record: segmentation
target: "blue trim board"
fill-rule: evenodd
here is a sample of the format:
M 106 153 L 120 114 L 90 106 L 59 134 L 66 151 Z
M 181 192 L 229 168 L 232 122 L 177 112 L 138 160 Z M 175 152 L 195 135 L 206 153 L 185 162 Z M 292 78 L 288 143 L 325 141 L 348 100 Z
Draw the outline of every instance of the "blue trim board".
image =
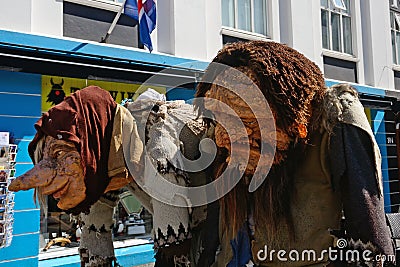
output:
M 391 208 L 390 207 L 391 203 L 390 196 L 389 177 L 388 168 L 387 154 L 386 141 L 386 132 L 384 120 L 384 111 L 374 110 L 371 109 L 372 129 L 374 134 L 382 156 L 382 178 L 383 190 L 385 210 L 386 213 L 391 212 Z
M 16 259 L 21 259 L 29 257 L 34 257 L 38 256 L 39 246 L 39 233 L 30 234 L 15 236 L 13 238 L 10 247 L 0 248 L 0 262 L 5 261 Z
M 124 267 L 133 266 L 154 262 L 155 261 L 154 256 L 153 244 L 147 244 L 141 245 L 115 249 L 115 255 L 119 264 Z M 74 255 L 72 256 L 62 257 L 43 260 L 39 260 L 39 267 L 54 267 L 58 266 L 71 267 L 80 267 L 80 260 L 79 255 Z
M 44 260 L 39 260 L 38 265 L 38 267 L 55 267 L 59 266 L 68 267 L 80 267 L 80 259 L 79 255 L 74 255 L 70 256 L 57 258 L 48 259 Z
M 9 115 L 12 116 L 38 117 L 42 116 L 41 115 L 41 109 L 40 111 L 41 103 L 41 96 L 24 95 L 8 94 L 0 94 L 2 100 L 1 105 L 0 115 L 5 116 Z
M 367 86 L 357 84 L 353 83 L 349 83 L 354 87 L 356 88 L 359 93 L 363 93 L 371 95 L 381 96 L 385 96 L 386 94 L 384 89 Z M 335 84 L 342 83 L 348 83 L 348 82 L 343 81 L 339 81 L 327 79 L 325 79 L 325 85 L 329 87 Z
M 187 101 L 193 99 L 196 91 L 195 89 L 177 88 L 167 88 L 166 97 L 166 99 L 170 101 L 175 100 L 183 100 Z
M 22 136 L 35 134 L 36 130 L 35 131 L 34 125 L 40 117 L 15 117 L 7 116 L 5 117 L 0 115 L 0 131 L 4 131 L 9 132 L 17 139 L 21 139 Z
M 40 230 L 40 211 L 41 210 L 37 209 L 35 210 L 31 210 L 16 212 L 14 211 L 13 235 L 16 235 L 28 233 L 32 233 L 39 232 Z
M 137 49 L 126 49 L 113 47 L 103 44 L 98 44 L 87 42 L 74 41 L 70 39 L 65 39 L 49 37 L 17 32 L 2 30 L 0 30 L 0 47 L 15 48 L 27 51 L 37 51 L 38 49 L 48 54 L 63 55 L 74 57 L 87 58 L 91 58 L 103 60 L 117 60 L 132 61 L 132 63 L 138 63 L 146 65 L 157 65 L 165 67 L 178 67 L 187 68 L 193 70 L 203 71 L 209 63 L 200 61 L 166 55 L 151 53 Z
M 17 159 L 16 168 L 16 176 L 20 176 L 33 167 L 32 162 L 28 154 L 28 147 L 29 143 L 33 138 L 33 136 L 23 136 L 18 143 Z M 15 195 L 15 201 L 14 210 L 24 210 L 37 209 L 39 208 L 39 204 L 36 205 L 34 202 L 34 189 L 29 189 L 31 190 L 16 192 Z M 32 217 L 31 221 L 35 221 L 39 219 L 39 214 Z
M 29 189 L 31 190 L 24 191 L 20 191 L 15 193 L 14 201 L 15 201 L 14 208 L 15 212 L 17 210 L 26 210 L 37 209 L 39 208 L 39 204 L 36 205 L 34 202 L 34 189 Z
M 0 92 L 7 92 L 25 94 L 37 94 L 40 98 L 41 92 L 41 74 L 34 74 L 18 72 L 4 71 L 0 71 Z M 1 96 L 3 99 L 2 95 Z
M 115 254 L 117 258 L 119 264 L 123 266 L 131 266 L 140 265 L 153 262 L 155 261 L 154 257 L 154 253 L 153 244 L 147 244 L 145 245 L 141 245 L 135 246 L 116 249 Z
M 13 267 L 17 266 L 26 267 L 37 267 L 38 265 L 38 257 L 36 256 L 37 257 L 26 258 L 9 261 L 6 261 L 0 262 L 0 267 Z

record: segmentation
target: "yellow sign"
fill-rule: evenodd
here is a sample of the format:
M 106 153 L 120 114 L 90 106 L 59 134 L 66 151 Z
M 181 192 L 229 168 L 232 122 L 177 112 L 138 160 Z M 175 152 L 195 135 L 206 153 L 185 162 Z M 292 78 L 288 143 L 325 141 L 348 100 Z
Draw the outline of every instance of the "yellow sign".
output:
M 42 112 L 46 112 L 53 106 L 59 103 L 67 96 L 77 91 L 90 85 L 96 85 L 110 92 L 111 95 L 117 103 L 121 103 L 121 101 L 127 98 L 130 99 L 136 99 L 138 95 L 148 88 L 152 88 L 160 93 L 166 94 L 166 87 L 150 86 L 143 87 L 139 84 L 132 84 L 94 80 L 71 78 L 67 77 L 51 76 L 42 75 Z

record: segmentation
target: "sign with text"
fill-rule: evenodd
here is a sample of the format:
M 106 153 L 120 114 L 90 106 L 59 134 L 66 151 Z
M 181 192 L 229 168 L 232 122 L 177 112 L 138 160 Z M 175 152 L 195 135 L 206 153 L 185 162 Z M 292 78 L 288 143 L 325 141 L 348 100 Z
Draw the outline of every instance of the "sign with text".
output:
M 136 99 L 141 92 L 137 92 L 141 84 L 134 84 L 114 82 L 95 80 L 64 77 L 42 75 L 42 112 L 46 112 L 53 106 L 59 103 L 67 96 L 81 89 L 91 85 L 99 86 L 105 90 L 109 91 L 111 95 L 117 103 L 119 103 L 126 98 L 131 99 L 131 98 Z M 157 86 L 148 86 L 147 84 L 145 89 L 151 88 L 162 94 L 166 94 L 166 88 Z

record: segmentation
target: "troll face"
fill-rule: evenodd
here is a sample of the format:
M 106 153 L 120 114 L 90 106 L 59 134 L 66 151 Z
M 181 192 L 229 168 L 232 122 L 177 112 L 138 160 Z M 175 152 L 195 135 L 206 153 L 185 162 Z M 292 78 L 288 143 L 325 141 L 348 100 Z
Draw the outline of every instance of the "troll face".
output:
M 265 225 L 268 233 L 274 233 L 277 222 L 283 220 L 290 223 L 290 210 L 287 206 L 293 194 L 294 173 L 297 164 L 304 156 L 304 152 L 313 133 L 319 129 L 323 98 L 326 89 L 323 76 L 318 66 L 308 59 L 301 53 L 285 45 L 273 42 L 257 41 L 226 44 L 213 59 L 213 63 L 221 64 L 239 71 L 252 81 L 253 86 L 237 75 L 230 75 L 219 69 L 208 68 L 203 76 L 203 81 L 197 86 L 196 97 L 210 97 L 223 102 L 234 110 L 246 127 L 246 136 L 227 136 L 225 129 L 215 120 L 215 140 L 218 147 L 228 150 L 228 153 L 220 153 L 216 162 L 214 179 L 218 178 L 218 171 L 223 169 L 229 159 L 230 144 L 248 139 L 251 151 L 248 159 L 242 158 L 246 168 L 244 178 L 228 194 L 221 199 L 220 206 L 223 221 L 233 229 L 231 239 L 235 238 L 235 234 L 243 225 L 248 217 L 248 208 L 252 202 L 257 208 L 253 218 L 256 224 Z M 264 116 L 262 108 L 256 117 L 250 109 L 258 106 L 257 102 L 267 101 L 272 113 L 274 127 L 264 126 L 263 120 L 272 119 Z M 266 178 L 256 183 L 260 186 L 250 192 L 253 182 L 256 178 L 254 170 L 269 164 L 271 167 Z M 267 143 L 275 139 L 276 148 L 274 153 L 269 154 L 265 161 L 259 160 L 260 154 L 260 144 Z M 242 95 L 257 90 L 261 91 L 262 96 L 245 102 L 241 101 Z M 206 105 L 199 101 L 195 104 L 214 113 L 215 108 Z M 236 94 L 225 90 L 234 87 Z
M 33 188 L 38 190 L 39 195 L 51 195 L 58 201 L 57 206 L 63 210 L 68 210 L 75 207 L 86 198 L 86 186 L 84 180 L 84 172 L 82 166 L 81 156 L 75 145 L 71 142 L 56 139 L 50 136 L 46 136 L 44 140 L 44 146 L 37 164 L 30 170 L 24 174 L 16 178 L 9 186 L 9 190 L 14 191 L 27 190 Z M 124 187 L 129 181 L 124 177 L 113 177 L 107 187 L 104 193 Z
M 110 183 L 110 178 L 107 171 L 108 156 L 110 148 L 113 125 L 113 120 L 117 106 L 110 93 L 96 86 L 88 86 L 68 96 L 59 104 L 53 107 L 38 120 L 35 125 L 36 133 L 28 148 L 29 155 L 35 164 L 34 168 L 16 179 L 11 185 L 10 190 L 15 191 L 37 188 L 38 195 L 52 195 L 59 200 L 58 207 L 71 213 L 89 212 L 90 206 L 94 204 L 105 192 Z
M 218 101 L 204 101 L 204 108 L 214 114 L 216 119 L 215 132 L 215 141 L 217 146 L 231 152 L 232 144 L 236 144 L 236 147 L 247 149 L 248 144 L 250 147 L 250 154 L 248 159 L 244 158 L 247 154 L 238 152 L 239 158 L 235 159 L 239 165 L 244 165 L 247 161 L 247 166 L 240 166 L 245 169 L 245 175 L 253 175 L 258 165 L 263 173 L 268 173 L 267 168 L 273 164 L 279 164 L 286 158 L 285 153 L 289 148 L 290 144 L 293 140 L 285 129 L 275 127 L 276 123 L 277 115 L 274 110 L 270 110 L 267 104 L 262 104 L 266 100 L 259 90 L 256 84 L 248 78 L 255 76 L 250 69 L 241 67 L 237 69 L 241 72 L 227 70 L 217 76 L 210 88 L 204 96 Z M 225 107 L 230 107 L 238 116 L 245 127 L 245 131 L 230 131 L 225 129 L 223 125 L 231 129 L 242 127 L 232 120 L 231 115 L 226 113 Z M 266 157 L 260 157 L 261 149 L 261 145 L 267 146 Z M 235 93 L 227 87 L 235 87 Z M 243 99 L 243 95 L 247 95 L 248 102 Z M 221 101 L 224 105 L 218 105 Z M 232 159 L 228 156 L 227 161 Z
M 74 207 L 84 200 L 86 196 L 85 192 L 86 190 L 84 180 L 83 168 L 82 168 L 80 155 L 74 144 L 48 136 L 45 140 L 43 151 L 43 158 L 30 170 L 16 179 L 10 184 L 9 189 L 12 191 L 26 190 L 32 188 L 38 188 L 39 194 L 46 195 L 51 195 L 60 202 L 56 205 L 61 209 L 66 210 Z

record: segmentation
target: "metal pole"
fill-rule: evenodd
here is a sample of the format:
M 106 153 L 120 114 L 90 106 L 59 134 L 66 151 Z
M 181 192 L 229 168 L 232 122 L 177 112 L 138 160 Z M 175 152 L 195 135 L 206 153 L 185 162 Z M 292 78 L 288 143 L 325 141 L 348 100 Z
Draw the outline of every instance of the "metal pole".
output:
M 107 43 L 107 41 L 109 37 L 114 29 L 124 9 L 125 4 L 126 0 L 122 3 L 122 4 L 120 9 L 116 15 L 108 31 L 105 36 L 101 39 L 100 43 Z

